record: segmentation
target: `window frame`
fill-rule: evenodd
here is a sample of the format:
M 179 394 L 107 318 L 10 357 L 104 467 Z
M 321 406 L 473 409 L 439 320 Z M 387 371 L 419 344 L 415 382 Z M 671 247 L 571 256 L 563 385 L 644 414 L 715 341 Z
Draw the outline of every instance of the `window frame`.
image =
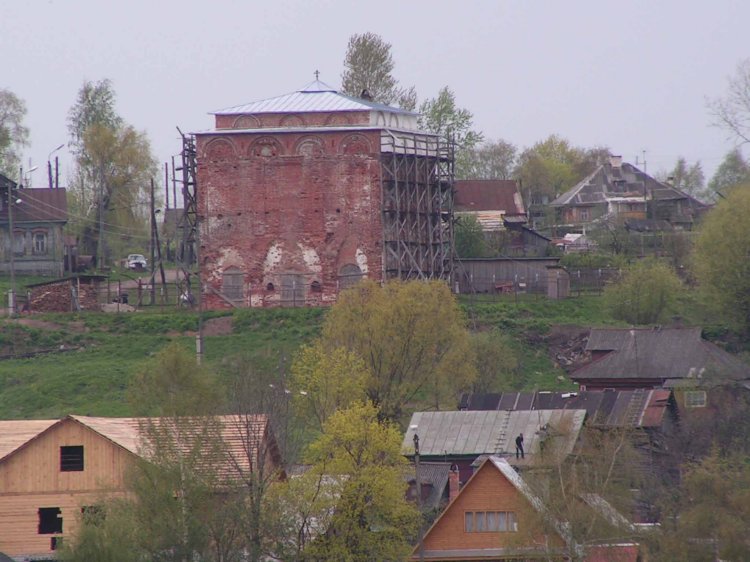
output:
M 689 390 L 684 392 L 684 402 L 685 408 L 705 408 L 707 405 L 707 394 L 705 390 Z
M 513 511 L 494 510 L 490 511 L 464 511 L 464 533 L 493 533 L 518 532 L 518 525 L 516 513 Z
M 85 451 L 83 445 L 66 445 L 64 446 L 60 446 L 60 461 L 59 472 L 83 472 L 85 468 Z

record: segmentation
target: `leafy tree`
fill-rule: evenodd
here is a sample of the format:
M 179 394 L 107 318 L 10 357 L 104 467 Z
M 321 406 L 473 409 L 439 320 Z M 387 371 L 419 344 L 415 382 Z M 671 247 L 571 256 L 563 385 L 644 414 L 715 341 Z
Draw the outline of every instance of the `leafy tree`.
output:
M 19 149 L 28 145 L 29 129 L 22 124 L 27 111 L 24 101 L 9 90 L 0 88 L 0 171 L 12 179 L 17 177 L 21 161 Z
M 714 124 L 725 129 L 741 144 L 750 142 L 750 58 L 738 62 L 735 75 L 728 80 L 728 90 L 725 96 L 708 102 L 709 109 L 714 119 Z
M 85 155 L 87 150 L 84 137 L 88 128 L 94 125 L 98 125 L 115 130 L 124 125 L 123 119 L 118 115 L 115 109 L 116 96 L 111 81 L 106 78 L 98 82 L 85 81 L 80 89 L 75 103 L 71 108 L 68 115 L 68 128 L 71 138 L 70 145 L 77 156 Z
M 711 200 L 710 194 L 705 191 L 705 177 L 699 160 L 690 166 L 684 157 L 679 157 L 673 169 L 666 173 L 657 174 L 657 178 L 661 181 L 670 183 L 678 189 L 696 198 L 703 200 Z
M 747 233 L 750 225 L 750 184 L 734 189 L 710 211 L 704 220 L 695 243 L 693 260 L 695 275 L 701 287 L 730 322 L 734 323 L 746 334 L 750 333 L 750 252 L 750 238 Z
M 739 148 L 729 151 L 719 166 L 708 184 L 708 191 L 712 194 L 719 194 L 723 195 L 725 191 L 733 187 L 744 184 L 750 184 L 750 165 L 744 158 Z
M 148 219 L 146 212 L 149 193 L 149 180 L 155 175 L 156 165 L 146 135 L 125 124 L 114 108 L 115 95 L 110 82 L 105 80 L 98 83 L 84 82 L 76 102 L 69 112 L 68 123 L 71 136 L 71 146 L 76 157 L 76 170 L 70 195 L 73 214 L 81 218 L 70 225 L 79 236 L 87 253 L 97 254 L 101 266 L 106 255 L 114 251 L 121 253 L 138 241 L 146 239 Z M 104 236 L 111 232 L 117 236 Z
M 342 92 L 353 97 L 359 97 L 365 89 L 374 101 L 389 105 L 397 105 L 406 110 L 414 110 L 417 98 L 415 88 L 401 88 L 392 74 L 394 68 L 394 64 L 391 52 L 391 44 L 386 42 L 378 35 L 374 33 L 369 32 L 362 34 L 355 34 L 350 37 L 344 62 L 344 71 L 342 75 Z
M 669 267 L 655 260 L 647 259 L 638 262 L 629 268 L 616 284 L 608 286 L 604 292 L 605 301 L 615 318 L 626 321 L 631 324 L 651 324 L 656 323 L 662 319 L 673 303 L 682 286 L 680 280 Z
M 472 258 L 485 257 L 489 254 L 489 250 L 482 226 L 474 215 L 460 215 L 456 221 L 454 234 L 455 248 L 457 255 L 461 258 Z
M 465 158 L 465 165 L 461 172 L 463 176 L 458 179 L 495 179 L 506 180 L 511 179 L 517 156 L 518 149 L 515 145 L 501 139 L 493 141 L 488 141 L 466 151 Z
M 437 409 L 446 401 L 453 403 L 458 392 L 468 386 L 474 378 L 473 356 L 464 315 L 446 284 L 439 281 L 388 282 L 383 287 L 372 281 L 363 281 L 350 290 L 343 292 L 326 317 L 322 335 L 323 344 L 330 349 L 342 347 L 362 357 L 369 372 L 365 388 L 366 395 L 375 405 L 384 419 L 400 420 L 406 405 L 411 403 L 430 404 Z
M 365 386 L 369 376 L 369 372 L 363 360 L 358 355 L 343 348 L 326 349 L 322 341 L 318 340 L 311 345 L 306 345 L 301 348 L 292 366 L 292 375 L 291 384 L 294 396 L 295 410 L 306 421 L 321 430 L 326 419 L 337 410 L 345 408 L 353 401 L 365 399 Z
M 500 392 L 510 390 L 519 390 L 523 385 L 523 381 L 518 375 L 518 356 L 509 337 L 498 330 L 490 330 L 472 335 L 472 343 L 475 351 L 477 374 L 472 390 L 476 393 L 483 393 Z
M 606 161 L 610 152 L 607 147 L 597 147 L 585 149 L 572 146 L 568 140 L 554 134 L 524 150 L 519 156 L 514 175 L 521 180 L 523 188 L 531 193 L 533 197 L 545 196 L 552 199 L 558 196 L 594 171 L 598 165 Z
M 473 130 L 473 115 L 469 110 L 457 107 L 454 92 L 446 85 L 440 90 L 435 98 L 425 100 L 419 107 L 419 126 L 424 130 L 443 136 L 451 136 L 455 144 L 455 176 L 459 178 L 468 177 L 468 164 L 470 157 L 470 151 L 483 140 L 483 133 Z
M 750 526 L 750 458 L 743 454 L 736 453 L 721 455 L 715 451 L 710 456 L 687 468 L 678 493 L 667 511 L 671 515 L 665 518 L 661 526 L 662 533 L 655 536 L 654 554 L 659 561 L 750 560 L 750 543 L 747 536 L 747 530 Z
M 340 488 L 328 531 L 307 546 L 306 558 L 312 560 L 372 561 L 405 559 L 411 548 L 410 543 L 414 538 L 419 516 L 416 508 L 405 500 L 406 482 L 404 478 L 407 462 L 401 454 L 401 433 L 394 424 L 379 420 L 379 409 L 371 403 L 358 402 L 334 414 L 325 422 L 323 435 L 309 448 L 308 459 L 314 463 L 313 473 L 327 474 L 336 479 Z

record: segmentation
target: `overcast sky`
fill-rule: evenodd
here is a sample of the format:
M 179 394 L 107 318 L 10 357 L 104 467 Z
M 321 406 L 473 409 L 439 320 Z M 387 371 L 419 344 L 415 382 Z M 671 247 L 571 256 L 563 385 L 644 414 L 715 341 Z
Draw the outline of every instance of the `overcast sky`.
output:
M 579 146 L 606 145 L 632 163 L 645 149 L 649 173 L 671 168 L 679 156 L 701 161 L 708 177 L 733 145 L 724 131 L 712 127 L 704 100 L 722 95 L 739 61 L 750 56 L 750 1 L 703 2 L 679 0 L 657 1 L 431 1 L 217 0 L 210 1 L 0 0 L 0 86 L 11 90 L 26 101 L 32 142 L 24 157 L 40 167 L 33 175 L 33 186 L 45 186 L 47 153 L 68 139 L 66 116 L 83 81 L 110 78 L 117 93 L 117 110 L 129 124 L 146 131 L 159 161 L 165 161 L 180 148 L 176 125 L 186 132 L 211 128 L 210 111 L 294 91 L 313 79 L 313 71 L 319 70 L 324 81 L 338 88 L 347 41 L 351 34 L 373 31 L 392 44 L 396 76 L 404 86 L 415 85 L 421 102 L 447 84 L 455 91 L 459 105 L 473 111 L 476 126 L 489 139 L 503 138 L 523 148 L 556 132 Z M 65 164 L 63 181 L 71 168 L 67 148 L 60 152 Z

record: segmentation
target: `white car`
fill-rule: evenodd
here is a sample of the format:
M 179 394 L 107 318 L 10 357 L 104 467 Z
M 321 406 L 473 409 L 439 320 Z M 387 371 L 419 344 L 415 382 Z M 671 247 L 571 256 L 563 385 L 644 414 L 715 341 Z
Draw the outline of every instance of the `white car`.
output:
M 145 269 L 147 265 L 147 260 L 143 255 L 139 254 L 131 254 L 127 256 L 127 265 L 128 269 L 134 270 Z

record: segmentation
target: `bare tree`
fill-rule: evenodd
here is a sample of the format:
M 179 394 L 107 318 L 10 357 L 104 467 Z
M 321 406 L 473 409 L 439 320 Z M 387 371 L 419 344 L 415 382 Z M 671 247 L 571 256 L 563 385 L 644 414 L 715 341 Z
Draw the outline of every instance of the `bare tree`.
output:
M 750 142 L 750 57 L 739 62 L 736 69 L 735 75 L 728 79 L 728 90 L 724 97 L 708 100 L 707 104 L 710 112 L 714 119 L 714 124 L 729 131 L 732 137 L 742 144 Z
M 20 163 L 19 148 L 28 145 L 29 129 L 22 124 L 27 111 L 24 101 L 8 89 L 0 89 L 0 171 L 15 179 Z

